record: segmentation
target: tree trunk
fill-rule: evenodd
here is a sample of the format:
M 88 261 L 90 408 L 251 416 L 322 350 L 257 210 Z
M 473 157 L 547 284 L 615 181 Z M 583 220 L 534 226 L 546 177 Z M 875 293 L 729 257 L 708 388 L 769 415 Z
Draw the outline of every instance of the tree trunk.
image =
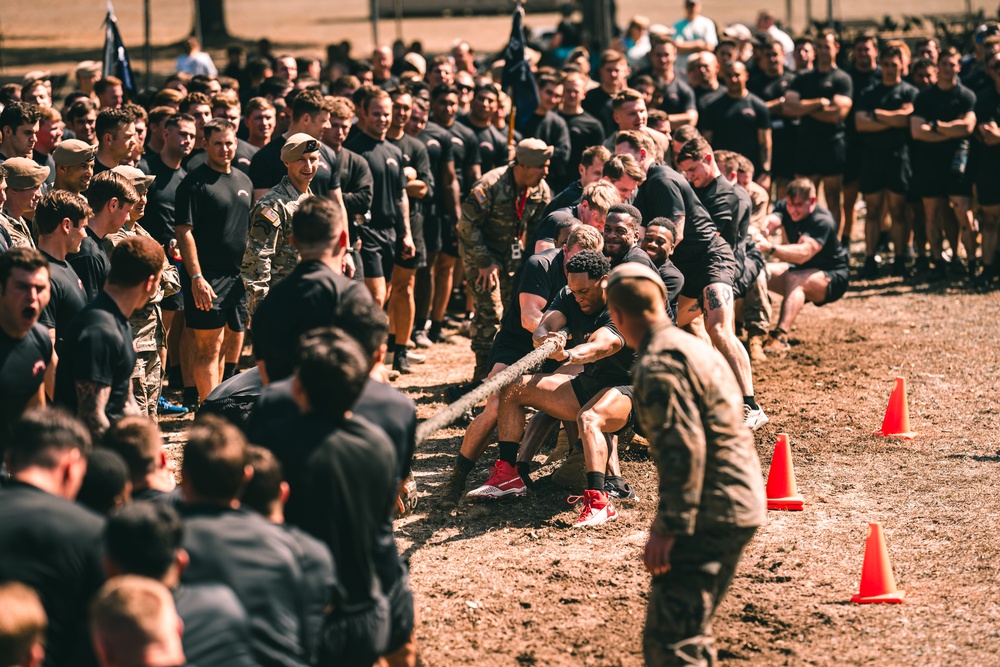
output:
M 196 0 L 196 23 L 192 32 L 196 35 L 200 32 L 200 39 L 204 48 L 219 48 L 227 46 L 231 38 L 227 30 L 225 21 L 224 0 Z

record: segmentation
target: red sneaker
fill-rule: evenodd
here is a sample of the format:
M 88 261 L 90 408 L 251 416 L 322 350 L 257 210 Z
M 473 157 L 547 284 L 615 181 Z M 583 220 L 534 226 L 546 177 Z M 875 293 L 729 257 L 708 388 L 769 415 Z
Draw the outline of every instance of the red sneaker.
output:
M 581 514 L 574 527 L 596 526 L 617 519 L 618 515 L 606 492 L 588 489 L 583 496 L 570 496 L 566 502 L 573 504 L 583 499 L 583 508 Z
M 506 462 L 498 460 L 494 465 L 493 471 L 485 484 L 467 493 L 467 498 L 490 498 L 495 499 L 510 495 L 520 496 L 526 494 L 528 490 L 524 482 L 515 468 Z

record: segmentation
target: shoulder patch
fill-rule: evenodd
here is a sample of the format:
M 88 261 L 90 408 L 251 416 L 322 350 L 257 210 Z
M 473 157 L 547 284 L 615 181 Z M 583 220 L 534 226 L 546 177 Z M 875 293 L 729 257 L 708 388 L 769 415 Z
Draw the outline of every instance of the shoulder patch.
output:
M 472 190 L 472 194 L 478 204 L 482 205 L 486 203 L 487 198 L 485 190 L 482 186 L 477 186 Z
M 260 212 L 261 215 L 275 225 L 279 224 L 279 217 L 277 213 L 271 207 L 267 206 L 262 206 Z

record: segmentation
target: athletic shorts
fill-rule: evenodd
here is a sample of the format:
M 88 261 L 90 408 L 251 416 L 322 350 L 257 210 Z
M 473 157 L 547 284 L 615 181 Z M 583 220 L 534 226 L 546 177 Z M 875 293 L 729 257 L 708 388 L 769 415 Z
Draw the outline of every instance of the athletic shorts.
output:
M 796 174 L 804 176 L 835 176 L 844 174 L 846 163 L 846 143 L 843 137 L 819 145 L 804 143 L 800 140 L 797 146 L 796 163 Z
M 164 297 L 161 301 L 161 309 L 165 311 L 184 311 L 184 304 L 183 289 L 168 297 Z M 177 268 L 179 275 L 184 273 L 183 266 L 181 262 L 170 260 L 171 265 Z
M 859 181 L 860 176 L 864 159 L 863 148 L 858 137 L 845 139 L 845 160 L 843 176 L 843 181 L 845 184 L 852 183 Z
M 394 248 L 395 264 L 401 268 L 412 269 L 417 269 L 426 266 L 427 262 L 427 253 L 424 235 L 422 216 L 418 215 L 411 218 L 411 232 L 415 248 L 415 252 L 414 256 L 408 259 L 402 259 L 402 238 L 398 237 Z
M 876 151 L 866 151 L 860 167 L 860 190 L 862 194 L 873 194 L 888 190 L 894 194 L 905 195 L 911 190 L 912 170 L 908 154 L 905 150 L 900 152 L 887 154 Z
M 362 243 L 361 253 L 363 270 L 366 278 L 374 278 L 383 277 L 389 280 L 392 275 L 392 268 L 395 262 L 396 240 L 395 230 L 381 230 L 362 225 L 359 233 Z
M 837 271 L 824 271 L 824 273 L 830 280 L 827 290 L 826 297 L 822 303 L 815 304 L 821 306 L 837 301 L 846 293 L 849 283 L 849 270 L 845 269 Z
M 571 386 L 582 408 L 602 391 L 608 388 L 616 389 L 632 401 L 632 405 L 627 422 L 621 429 L 615 432 L 617 434 L 635 426 L 638 422 L 635 415 L 634 406 L 634 388 L 631 384 L 609 385 L 605 381 L 597 380 L 582 373 L 571 379 Z
M 317 667 L 371 667 L 387 650 L 392 629 L 391 620 L 390 602 L 385 596 L 379 595 L 377 599 L 358 609 L 338 609 L 324 618 L 319 641 Z
M 1000 168 L 996 165 L 987 165 L 980 162 L 976 174 L 976 192 L 978 201 L 980 206 L 995 206 L 1000 205 Z
M 240 275 L 221 275 L 205 274 L 206 279 L 216 294 L 212 308 L 207 311 L 196 308 L 191 292 L 191 282 L 186 273 L 182 273 L 182 289 L 184 296 L 185 327 L 198 330 L 212 330 L 227 327 L 236 332 L 245 332 L 249 321 L 248 304 L 248 295 L 245 289 Z
M 458 243 L 457 230 L 454 225 L 450 224 L 447 220 L 441 220 L 441 243 L 440 252 L 455 258 L 460 256 Z
M 406 644 L 414 632 L 414 605 L 413 594 L 410 587 L 408 567 L 401 565 L 403 573 L 390 590 L 388 594 L 390 630 L 386 653 L 391 654 Z
M 723 284 L 733 287 L 737 267 L 735 258 L 731 249 L 723 239 L 717 236 L 702 260 L 689 264 L 675 264 L 684 276 L 684 284 L 681 291 L 681 295 L 686 297 L 700 300 L 705 287 L 712 284 Z
M 428 255 L 441 251 L 441 235 L 442 219 L 439 213 L 433 209 L 425 213 L 423 223 L 423 233 L 425 248 Z
M 946 198 L 952 196 L 963 196 L 970 197 L 972 193 L 972 180 L 971 168 L 967 168 L 964 174 L 957 174 L 952 171 L 952 159 L 922 157 L 913 162 L 913 186 L 922 198 Z

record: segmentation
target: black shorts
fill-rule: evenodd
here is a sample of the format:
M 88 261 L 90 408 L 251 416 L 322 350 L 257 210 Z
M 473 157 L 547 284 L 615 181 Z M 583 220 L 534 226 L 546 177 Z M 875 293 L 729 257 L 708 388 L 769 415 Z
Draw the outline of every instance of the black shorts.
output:
M 363 264 L 360 250 L 353 247 L 348 250 L 353 259 L 355 267 L 355 274 L 352 276 L 352 280 L 359 282 L 363 282 L 365 276 Z
M 216 294 L 212 308 L 207 311 L 196 308 L 191 293 L 191 282 L 183 272 L 181 280 L 184 297 L 185 327 L 198 330 L 212 330 L 227 327 L 236 332 L 245 332 L 249 321 L 248 304 L 248 295 L 245 289 L 240 275 L 215 275 L 206 273 L 204 276 Z
M 835 176 L 844 174 L 847 160 L 846 151 L 846 142 L 843 137 L 818 144 L 811 142 L 803 143 L 800 137 L 796 152 L 796 174 L 803 176 Z
M 849 283 L 849 270 L 844 269 L 836 271 L 824 271 L 824 273 L 830 280 L 827 290 L 826 297 L 822 303 L 815 304 L 821 306 L 837 301 L 846 293 Z
M 161 309 L 165 311 L 184 311 L 184 304 L 183 289 L 168 297 L 164 297 L 161 302 Z M 184 273 L 182 262 L 170 260 L 171 265 L 177 268 L 179 276 Z
M 451 224 L 446 220 L 441 220 L 441 243 L 440 252 L 456 258 L 460 256 L 459 251 L 457 231 L 456 226 Z
M 415 623 L 413 592 L 410 587 L 408 567 L 401 565 L 403 573 L 390 590 L 388 594 L 390 630 L 386 654 L 391 654 L 406 644 L 413 634 Z
M 582 408 L 602 391 L 608 388 L 612 388 L 617 390 L 632 401 L 632 405 L 626 425 L 614 433 L 620 433 L 637 424 L 634 407 L 634 388 L 631 384 L 609 385 L 604 381 L 599 381 L 582 373 L 571 379 L 571 386 Z
M 980 164 L 976 174 L 976 191 L 978 202 L 980 206 L 996 206 L 1000 205 L 1000 169 L 993 165 L 988 166 Z
M 362 225 L 359 231 L 359 235 L 362 241 L 361 257 L 365 278 L 374 278 L 383 277 L 391 280 L 393 266 L 395 262 L 396 238 L 395 230 L 381 230 Z
M 952 171 L 952 161 L 943 157 L 932 158 L 927 157 L 914 160 L 912 165 L 913 171 L 913 187 L 922 198 L 946 198 L 952 196 L 961 196 L 970 197 L 972 193 L 972 178 L 971 169 L 967 168 L 964 174 L 957 174 Z
M 429 255 L 441 251 L 441 232 L 442 222 L 440 214 L 436 210 L 432 210 L 425 213 L 423 221 L 423 235 L 426 252 Z
M 390 604 L 386 597 L 379 595 L 375 601 L 358 609 L 338 609 L 324 618 L 319 641 L 317 667 L 370 667 L 383 655 L 387 653 L 391 631 Z
M 772 176 L 776 178 L 792 179 L 795 175 L 796 134 L 797 128 L 790 125 L 792 119 L 783 118 L 776 120 L 772 116 Z
M 702 260 L 689 264 L 675 264 L 684 276 L 684 284 L 681 291 L 681 295 L 686 297 L 700 300 L 705 287 L 712 284 L 723 284 L 733 287 L 736 271 L 736 260 L 730 247 L 722 238 L 717 236 Z
M 860 178 L 864 158 L 863 149 L 857 137 L 850 137 L 846 140 L 845 149 L 845 160 L 843 176 L 843 181 L 845 184 L 858 182 Z
M 416 216 L 415 218 L 411 218 L 411 232 L 415 248 L 415 253 L 410 259 L 402 259 L 402 238 L 398 237 L 395 245 L 394 254 L 396 258 L 395 263 L 398 267 L 409 269 L 417 269 L 426 266 L 427 262 L 427 254 L 423 230 L 423 223 L 420 216 Z
M 896 194 L 905 195 L 911 190 L 912 169 L 907 151 L 886 154 L 873 150 L 865 152 L 860 168 L 860 190 L 862 194 L 873 194 L 888 190 Z

